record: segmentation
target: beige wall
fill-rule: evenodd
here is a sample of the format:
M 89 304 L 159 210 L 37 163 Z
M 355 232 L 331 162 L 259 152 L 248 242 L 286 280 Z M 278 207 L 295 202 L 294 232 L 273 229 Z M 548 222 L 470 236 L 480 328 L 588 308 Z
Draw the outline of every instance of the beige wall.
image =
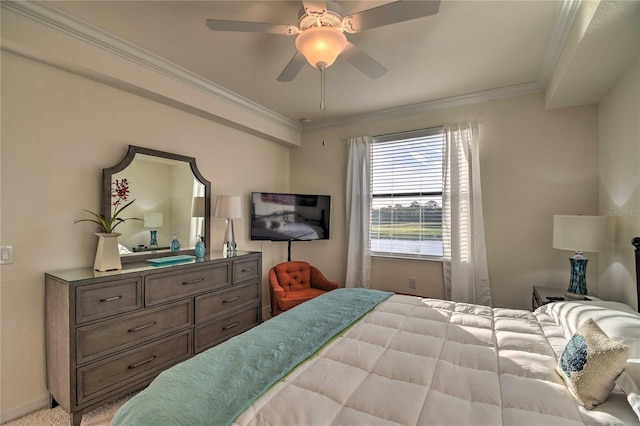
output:
M 46 405 L 44 326 L 44 272 L 92 265 L 96 247 L 96 238 L 87 224 L 73 224 L 83 213 L 80 209 L 99 210 L 102 168 L 112 166 L 121 160 L 130 144 L 196 157 L 202 175 L 212 182 L 212 194 L 243 194 L 248 203 L 249 192 L 258 189 L 287 191 L 289 184 L 289 148 L 170 107 L 4 51 L 1 58 L 2 74 L 1 185 L 2 207 L 1 214 L 2 244 L 14 246 L 14 264 L 1 266 L 1 337 L 2 421 Z M 284 247 L 248 241 L 248 221 L 236 221 L 236 236 L 241 249 L 263 250 L 266 265 L 287 258 Z M 212 230 L 213 247 L 222 247 L 224 221 L 214 220 Z
M 545 111 L 543 93 L 538 93 L 453 108 L 431 111 L 404 117 L 309 131 L 303 134 L 301 147 L 291 149 L 291 189 L 302 192 L 319 191 L 333 196 L 331 241 L 294 244 L 293 257 L 319 264 L 327 275 L 344 282 L 346 267 L 346 236 L 344 206 L 347 152 L 344 139 L 366 134 L 375 135 L 424 128 L 466 120 L 480 120 L 480 140 L 485 229 L 490 279 L 495 305 L 529 309 L 532 285 L 544 285 L 566 288 L 569 278 L 569 252 L 552 249 L 553 214 L 596 214 L 598 205 L 597 112 L 595 105 Z M 435 297 L 443 295 L 441 264 L 437 262 L 381 259 L 372 260 L 372 287 Z M 597 261 L 589 265 L 588 280 L 595 288 L 598 275 Z M 408 279 L 411 275 L 417 278 L 417 291 L 409 290 Z
M 609 231 L 606 250 L 600 255 L 600 275 L 598 293 L 607 299 L 621 301 L 637 308 L 636 287 L 633 251 L 630 242 L 633 237 L 640 236 L 640 60 L 637 60 L 624 74 L 599 104 L 599 202 L 600 214 L 608 216 Z

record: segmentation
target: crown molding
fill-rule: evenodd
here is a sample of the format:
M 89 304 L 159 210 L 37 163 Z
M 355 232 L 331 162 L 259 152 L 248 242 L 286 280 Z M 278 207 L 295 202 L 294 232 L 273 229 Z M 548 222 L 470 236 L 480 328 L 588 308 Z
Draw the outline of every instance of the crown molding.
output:
M 554 30 L 543 59 L 543 63 L 537 77 L 536 82 L 542 89 L 546 89 L 550 81 L 558 61 L 564 48 L 567 38 L 578 12 L 582 0 L 565 0 L 560 4 L 560 9 Z
M 303 131 L 316 129 L 324 127 L 342 126 L 360 123 L 394 118 L 418 114 L 430 111 L 456 107 L 527 94 L 541 92 L 542 90 L 535 81 L 521 84 L 456 96 L 415 104 L 403 106 L 335 120 L 329 120 L 323 123 L 310 124 L 303 126 Z
M 161 74 L 241 109 L 290 128 L 298 132 L 302 129 L 300 124 L 222 87 L 152 53 L 50 5 L 45 2 L 19 1 L 1 1 L 0 6 L 4 8 L 81 40 L 111 53 Z

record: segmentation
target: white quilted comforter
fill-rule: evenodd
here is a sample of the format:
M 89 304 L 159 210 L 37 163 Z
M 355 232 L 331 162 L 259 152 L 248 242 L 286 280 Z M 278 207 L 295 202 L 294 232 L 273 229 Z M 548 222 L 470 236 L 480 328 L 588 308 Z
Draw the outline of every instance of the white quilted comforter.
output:
M 623 395 L 615 392 L 607 402 L 591 412 L 577 405 L 555 370 L 556 358 L 563 350 L 566 340 L 561 330 L 545 313 L 535 313 L 394 295 L 263 395 L 246 411 L 235 420 L 234 425 L 266 424 L 271 425 L 416 425 L 525 425 L 637 424 L 638 420 L 628 407 Z

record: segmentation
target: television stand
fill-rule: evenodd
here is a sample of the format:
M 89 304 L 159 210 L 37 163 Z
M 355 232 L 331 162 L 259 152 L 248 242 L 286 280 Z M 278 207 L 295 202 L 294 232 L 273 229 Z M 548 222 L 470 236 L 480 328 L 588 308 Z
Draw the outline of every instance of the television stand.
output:
M 288 240 L 288 260 L 286 261 L 290 262 L 291 260 L 291 244 L 293 240 Z

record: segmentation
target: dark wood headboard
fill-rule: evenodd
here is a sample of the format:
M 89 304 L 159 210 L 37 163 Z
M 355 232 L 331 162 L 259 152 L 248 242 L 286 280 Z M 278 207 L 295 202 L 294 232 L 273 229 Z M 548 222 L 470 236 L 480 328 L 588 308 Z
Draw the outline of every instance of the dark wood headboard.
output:
M 640 237 L 634 237 L 631 242 L 635 249 L 636 278 L 637 284 L 638 311 L 640 312 Z

